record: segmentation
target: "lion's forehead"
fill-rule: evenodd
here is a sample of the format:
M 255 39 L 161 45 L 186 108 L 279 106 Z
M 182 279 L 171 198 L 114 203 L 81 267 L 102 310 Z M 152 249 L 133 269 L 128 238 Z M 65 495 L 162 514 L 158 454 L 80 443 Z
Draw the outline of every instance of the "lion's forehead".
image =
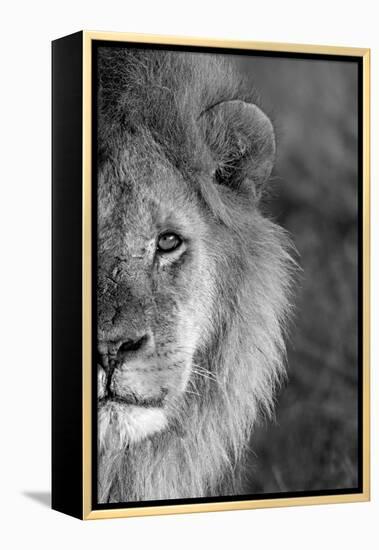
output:
M 184 203 L 172 196 L 168 191 L 166 195 L 160 190 L 155 193 L 151 190 L 137 188 L 132 191 L 127 191 L 122 201 L 115 202 L 112 208 L 107 210 L 105 214 L 99 216 L 99 235 L 100 247 L 123 242 L 131 252 L 137 252 L 141 247 L 148 246 L 150 242 L 156 239 L 158 233 L 167 229 L 184 228 L 192 222 Z
M 119 165 L 115 167 L 115 161 L 109 161 L 106 166 L 99 175 L 98 194 L 98 236 L 100 248 L 111 248 L 118 243 L 137 250 L 156 238 L 158 232 L 166 230 L 175 230 L 192 232 L 198 225 L 201 214 L 195 188 L 179 172 L 169 165 L 158 161 L 147 170 L 143 165 L 140 171 L 135 163 L 128 156 L 118 160 Z

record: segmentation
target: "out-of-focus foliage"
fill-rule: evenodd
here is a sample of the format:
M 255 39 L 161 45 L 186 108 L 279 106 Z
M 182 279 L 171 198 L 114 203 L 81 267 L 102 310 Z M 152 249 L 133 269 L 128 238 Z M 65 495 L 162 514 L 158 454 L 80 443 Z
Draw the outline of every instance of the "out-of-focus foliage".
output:
M 277 134 L 278 158 L 272 181 L 273 191 L 267 205 L 268 212 L 290 232 L 299 254 L 298 261 L 302 269 L 299 281 L 295 288 L 295 317 L 290 332 L 288 355 L 288 381 L 279 394 L 275 423 L 267 423 L 258 430 L 252 442 L 249 466 L 251 477 L 249 492 L 303 491 L 355 487 L 357 483 L 357 393 L 358 371 L 357 348 L 357 209 L 358 187 L 357 97 L 358 76 L 357 65 L 350 62 L 270 58 L 264 57 L 240 57 L 236 61 L 252 81 L 261 98 L 261 104 L 273 119 Z

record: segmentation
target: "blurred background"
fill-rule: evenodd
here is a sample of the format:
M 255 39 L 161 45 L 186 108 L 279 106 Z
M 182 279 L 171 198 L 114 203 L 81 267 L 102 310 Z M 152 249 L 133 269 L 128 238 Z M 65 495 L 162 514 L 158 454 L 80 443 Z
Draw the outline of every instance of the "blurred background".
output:
M 257 90 L 261 105 L 271 117 L 276 128 L 278 156 L 267 209 L 271 216 L 290 232 L 299 254 L 298 261 L 303 271 L 296 289 L 296 312 L 288 346 L 288 380 L 279 394 L 275 422 L 265 422 L 254 435 L 251 445 L 249 468 L 250 482 L 249 493 L 356 488 L 358 481 L 358 443 L 357 274 L 357 214 L 358 158 L 357 153 L 358 111 L 357 106 L 358 68 L 356 63 L 350 62 L 243 56 L 235 56 L 236 62 Z

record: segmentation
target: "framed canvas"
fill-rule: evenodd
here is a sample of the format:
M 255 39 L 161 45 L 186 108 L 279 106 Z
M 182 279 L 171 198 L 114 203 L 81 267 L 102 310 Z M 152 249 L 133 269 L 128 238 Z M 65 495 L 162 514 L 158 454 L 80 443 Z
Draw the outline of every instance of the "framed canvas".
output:
M 52 508 L 82 519 L 362 501 L 369 499 L 369 49 L 228 41 L 84 31 L 53 41 L 53 285 Z

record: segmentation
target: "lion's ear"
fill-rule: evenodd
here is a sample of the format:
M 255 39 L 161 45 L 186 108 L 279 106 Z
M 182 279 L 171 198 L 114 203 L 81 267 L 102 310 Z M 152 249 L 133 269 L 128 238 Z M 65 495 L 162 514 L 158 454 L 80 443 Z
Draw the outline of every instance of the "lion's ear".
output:
M 262 186 L 269 177 L 273 167 L 275 155 L 275 135 L 271 121 L 256 105 L 238 100 L 233 100 L 220 103 L 204 111 L 201 117 L 201 123 L 207 145 L 216 164 L 215 176 L 217 183 L 240 189 L 251 190 L 255 195 L 259 195 Z

